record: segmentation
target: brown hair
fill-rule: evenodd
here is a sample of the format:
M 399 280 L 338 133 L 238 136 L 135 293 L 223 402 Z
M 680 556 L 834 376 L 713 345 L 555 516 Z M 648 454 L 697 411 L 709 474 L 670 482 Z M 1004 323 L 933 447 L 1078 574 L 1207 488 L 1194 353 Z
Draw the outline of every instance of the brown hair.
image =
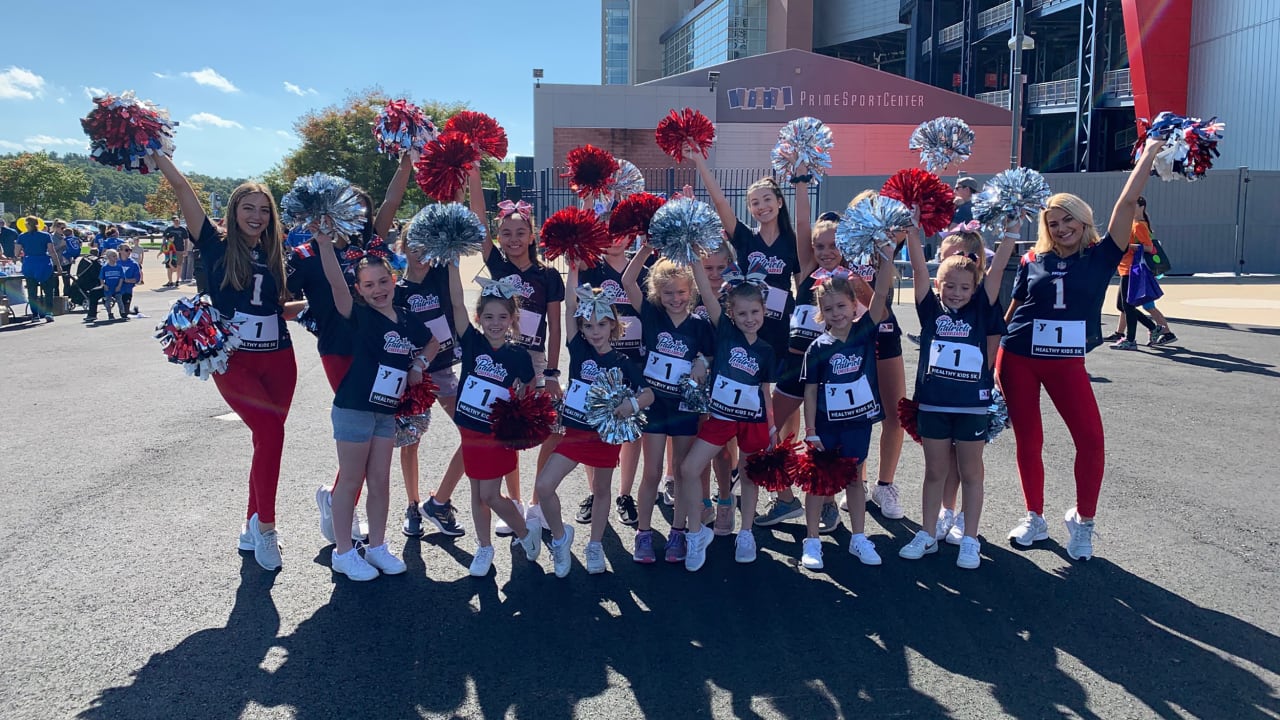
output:
M 986 262 L 985 243 L 981 235 L 977 232 L 960 231 L 943 237 L 939 247 L 939 254 L 942 260 L 948 259 L 946 252 L 949 247 L 956 246 L 959 250 L 958 255 L 967 256 L 977 264 L 979 275 L 985 274 Z
M 508 298 L 497 295 L 481 295 L 476 304 L 475 313 L 476 319 L 483 313 L 486 306 L 492 302 L 496 302 L 501 303 L 511 316 L 511 322 L 512 326 L 517 326 L 520 306 L 520 301 L 519 297 L 515 296 Z
M 766 289 L 752 283 L 743 282 L 729 287 L 727 291 L 723 292 L 724 306 L 732 312 L 733 305 L 738 301 L 754 301 L 765 305 L 765 295 Z
M 280 304 L 289 300 L 289 293 L 287 288 L 280 220 L 277 206 L 269 188 L 264 183 L 246 182 L 235 188 L 229 197 L 226 208 L 227 212 L 224 222 L 225 232 L 225 250 L 222 262 L 224 273 L 221 288 L 230 287 L 238 291 L 243 290 L 252 283 L 252 270 L 251 249 L 247 240 L 241 236 L 237 220 L 238 206 L 245 197 L 252 194 L 262 194 L 268 199 L 270 214 L 267 226 L 263 231 L 259 241 L 259 246 L 265 256 L 265 262 L 277 285 Z
M 1037 241 L 1033 249 L 1037 255 L 1051 252 L 1058 254 L 1058 246 L 1048 226 L 1047 213 L 1054 208 L 1060 210 L 1084 224 L 1083 238 L 1076 250 L 1076 253 L 1096 243 L 1099 238 L 1096 228 L 1092 208 L 1081 198 L 1071 193 L 1057 193 L 1050 196 L 1039 216 Z
M 770 189 L 778 200 L 779 208 L 777 219 L 780 239 L 788 239 L 794 243 L 795 233 L 782 189 L 772 177 L 763 177 L 751 184 L 747 189 L 747 198 L 757 189 Z
M 619 340 L 622 336 L 624 324 L 615 309 L 615 315 L 611 318 L 604 318 L 612 321 L 612 324 L 609 336 L 611 342 Z M 582 323 L 585 318 L 578 316 L 574 318 L 576 327 L 579 333 L 581 333 Z M 593 297 L 599 297 L 602 293 L 601 288 L 592 288 Z
M 982 280 L 982 276 L 981 269 L 978 262 L 964 255 L 953 255 L 942 260 L 938 267 L 936 278 L 940 280 L 946 270 L 953 270 L 968 271 L 973 274 L 975 288 Z
M 820 321 L 824 321 L 821 312 L 821 298 L 831 294 L 841 294 L 847 296 L 855 306 L 859 303 L 854 283 L 849 279 L 831 276 L 815 284 L 813 290 L 815 302 L 819 305 L 815 318 Z

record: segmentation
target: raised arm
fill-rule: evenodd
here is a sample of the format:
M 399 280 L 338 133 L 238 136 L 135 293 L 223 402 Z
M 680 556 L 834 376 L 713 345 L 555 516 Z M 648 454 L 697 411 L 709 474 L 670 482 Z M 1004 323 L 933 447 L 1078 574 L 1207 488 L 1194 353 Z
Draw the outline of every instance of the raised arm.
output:
M 798 277 L 802 278 L 813 272 L 817 266 L 812 247 L 811 205 L 809 197 L 809 183 L 806 181 L 793 183 L 795 190 L 795 212 L 793 220 L 797 247 L 797 252 L 801 273 Z M 808 174 L 807 164 L 801 163 L 796 168 L 795 172 L 796 176 Z
M 700 176 L 726 232 L 732 236 L 738 221 L 732 206 L 727 200 L 718 182 L 706 164 L 706 159 L 702 157 L 700 153 L 691 151 L 690 156 Z
M 652 252 L 652 248 L 644 242 L 629 262 L 622 275 L 622 286 L 633 307 L 637 312 L 641 311 L 644 300 L 644 296 L 638 284 L 638 278 Z
M 1149 137 L 1134 168 L 1131 172 L 1111 214 L 1107 230 L 1115 244 L 1122 250 L 1126 250 L 1129 243 L 1130 231 L 1138 208 L 1137 201 L 1146 184 L 1159 148 L 1163 145 L 1163 140 Z
M 387 189 L 383 202 L 378 209 L 374 221 L 374 232 L 381 237 L 385 237 L 392 225 L 403 200 L 404 195 L 407 189 L 409 180 L 413 173 L 413 166 L 418 161 L 419 153 L 415 150 L 410 150 L 401 154 L 399 165 Z
M 576 324 L 574 320 L 577 309 L 577 297 L 576 290 L 579 285 L 579 268 L 577 263 L 570 263 L 567 275 L 564 308 L 564 323 L 565 327 L 571 328 L 570 332 L 576 335 Z
M 718 326 L 722 315 L 721 306 L 716 291 L 711 287 L 711 283 L 707 274 L 701 263 L 695 262 L 692 267 L 699 294 L 708 315 L 708 319 L 714 326 Z
M 885 320 L 889 315 L 887 303 L 888 296 L 892 288 L 896 269 L 892 260 L 880 256 L 878 263 L 875 279 L 873 299 L 868 311 L 875 322 L 879 323 Z
M 495 244 L 492 237 L 493 233 L 489 230 L 490 226 L 487 214 L 479 166 L 476 164 L 472 169 L 468 177 L 469 206 L 472 211 L 486 228 L 486 238 L 482 245 L 482 260 L 487 262 L 494 248 Z
M 449 288 L 453 317 L 453 330 L 459 338 L 470 324 L 470 318 L 465 304 L 465 300 L 460 273 L 460 269 L 457 263 L 449 263 L 448 268 Z
M 931 284 L 927 261 L 924 254 L 922 243 L 922 232 L 917 224 L 907 229 L 907 236 L 908 252 L 911 265 L 915 300 L 917 304 L 926 299 L 931 291 Z M 879 274 L 877 271 L 876 281 L 878 297 Z M 885 262 L 882 258 L 881 262 L 882 266 Z
M 351 291 L 347 283 L 337 259 L 336 253 L 332 252 L 328 246 L 333 243 L 333 239 L 313 229 L 322 266 L 326 279 L 329 282 L 336 310 L 345 318 L 349 318 L 352 312 L 353 302 Z
M 986 291 L 987 300 L 989 305 L 994 304 L 998 299 L 1004 276 L 1004 271 L 1021 237 L 1020 230 L 1022 223 L 1019 219 L 1007 222 L 996 251 L 986 271 L 983 285 Z
M 189 182 L 174 164 L 171 158 L 161 153 L 156 153 L 152 156 L 162 174 L 173 188 L 193 243 L 197 240 L 207 220 L 207 215 L 201 202 Z

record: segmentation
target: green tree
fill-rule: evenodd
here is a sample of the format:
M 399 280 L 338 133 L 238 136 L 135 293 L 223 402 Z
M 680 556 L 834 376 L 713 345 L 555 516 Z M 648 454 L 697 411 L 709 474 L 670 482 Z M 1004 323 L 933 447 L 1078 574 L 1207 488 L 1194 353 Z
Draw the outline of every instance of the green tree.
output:
M 162 177 L 155 190 L 147 196 L 144 206 L 146 212 L 150 217 L 168 219 L 179 213 L 178 201 L 173 187 Z M 203 184 L 189 178 L 190 183 L 197 196 L 203 200 L 206 198 Z
M 84 196 L 88 189 L 88 183 L 83 172 L 76 168 L 69 168 L 53 160 L 46 153 L 22 153 L 16 156 L 0 159 L 0 197 L 8 204 L 12 204 L 18 212 L 25 214 L 38 214 L 51 208 L 62 209 L 71 207 L 71 203 Z

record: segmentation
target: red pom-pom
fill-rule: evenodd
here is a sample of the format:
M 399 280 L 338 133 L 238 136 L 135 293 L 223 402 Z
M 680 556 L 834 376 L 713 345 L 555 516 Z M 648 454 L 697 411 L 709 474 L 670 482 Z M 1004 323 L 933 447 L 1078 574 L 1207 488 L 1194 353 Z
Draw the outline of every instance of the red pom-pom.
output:
M 881 194 L 898 200 L 910 207 L 920 207 L 920 227 L 926 236 L 931 236 L 948 228 L 955 212 L 954 191 L 935 174 L 919 168 L 907 168 L 899 171 L 887 180 L 881 190 Z
M 776 492 L 789 488 L 795 483 L 799 467 L 799 445 L 791 435 L 784 440 L 780 441 L 771 449 L 757 452 L 748 456 L 746 463 L 746 470 L 748 478 L 761 488 L 769 491 Z
M 903 397 L 899 401 L 897 411 L 900 424 L 904 431 L 908 433 L 916 443 L 921 443 L 922 441 L 918 431 L 918 403 L 914 400 Z
M 612 240 L 604 223 L 599 220 L 594 211 L 569 206 L 557 211 L 543 223 L 540 233 L 540 243 L 548 260 L 554 260 L 562 255 L 571 263 L 580 263 L 585 267 L 594 267 L 612 244 Z
M 499 398 L 492 404 L 490 412 L 491 428 L 497 440 L 515 450 L 523 450 L 541 445 L 550 435 L 556 420 L 556 413 L 553 402 L 549 394 L 526 387 L 522 389 L 512 388 L 507 399 Z
M 422 415 L 427 413 L 436 401 L 439 388 L 432 380 L 429 374 L 424 373 L 422 380 L 419 384 L 410 386 L 402 396 L 396 411 L 396 417 L 401 418 Z
M 619 162 L 607 151 L 588 144 L 572 149 L 568 154 L 566 160 L 568 171 L 559 176 L 570 178 L 570 187 L 581 199 L 606 193 L 612 183 L 612 176 L 620 167 Z
M 500 161 L 506 157 L 508 149 L 508 140 L 505 131 L 494 118 L 482 113 L 471 111 L 461 111 L 449 119 L 444 126 L 445 132 L 454 131 L 467 135 L 478 150 Z
M 609 224 L 609 231 L 612 236 L 629 238 L 639 235 L 647 235 L 650 222 L 655 213 L 666 201 L 662 198 L 646 192 L 640 192 L 629 196 L 617 204 L 610 215 Z
M 659 122 L 655 132 L 656 141 L 662 151 L 679 162 L 683 162 L 685 150 L 691 147 L 705 158 L 715 138 L 715 126 L 703 113 L 691 108 L 686 108 L 682 111 L 671 110 L 670 114 Z
M 840 457 L 839 448 L 820 450 L 809 444 L 807 450 L 799 454 L 796 477 L 797 485 L 809 494 L 826 497 L 833 496 L 843 490 L 852 482 L 858 479 L 858 471 L 859 459 Z
M 455 202 L 459 190 L 465 186 L 468 174 L 479 159 L 479 151 L 468 136 L 458 132 L 445 132 L 436 139 L 426 144 L 421 156 L 415 166 L 417 182 L 424 193 L 442 203 Z

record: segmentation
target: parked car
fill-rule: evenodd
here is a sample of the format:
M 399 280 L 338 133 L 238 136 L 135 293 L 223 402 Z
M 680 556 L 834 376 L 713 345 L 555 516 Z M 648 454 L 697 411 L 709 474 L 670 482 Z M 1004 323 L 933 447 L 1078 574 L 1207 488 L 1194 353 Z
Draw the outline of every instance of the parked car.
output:
M 91 228 L 94 233 L 99 234 L 103 232 L 107 223 L 101 221 L 89 219 L 80 219 L 72 221 L 77 225 L 83 226 Z
M 151 233 L 156 234 L 162 233 L 163 231 L 170 223 L 162 220 L 143 220 L 135 222 L 135 224 L 143 226 L 149 229 Z
M 138 237 L 147 235 L 150 231 L 143 227 L 127 222 L 115 223 L 115 225 L 121 237 Z

